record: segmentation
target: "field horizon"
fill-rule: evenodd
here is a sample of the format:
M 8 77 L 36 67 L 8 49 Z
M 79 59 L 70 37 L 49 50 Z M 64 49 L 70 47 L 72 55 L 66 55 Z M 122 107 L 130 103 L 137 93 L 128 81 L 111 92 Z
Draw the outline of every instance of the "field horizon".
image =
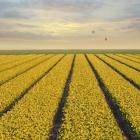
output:
M 46 53 L 44 54 L 51 53 L 69 53 L 67 54 L 72 53 L 93 53 L 93 54 L 99 53 L 103 54 L 101 53 L 113 53 L 113 54 L 117 53 L 121 53 L 128 54 L 126 53 L 138 54 L 140 53 L 140 49 L 24 49 L 19 50 L 13 49 L 15 50 L 0 50 L 0 55 L 7 54 L 37 54 Z

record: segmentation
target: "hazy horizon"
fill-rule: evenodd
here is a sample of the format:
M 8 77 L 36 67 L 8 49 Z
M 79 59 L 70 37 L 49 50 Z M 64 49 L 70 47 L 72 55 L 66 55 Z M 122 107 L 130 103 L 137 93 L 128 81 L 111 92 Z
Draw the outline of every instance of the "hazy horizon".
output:
M 110 0 L 49 0 L 0 0 L 0 50 L 10 50 L 14 49 L 18 50 L 27 49 L 140 49 L 140 1 L 136 0 L 117 0 L 119 1 Z

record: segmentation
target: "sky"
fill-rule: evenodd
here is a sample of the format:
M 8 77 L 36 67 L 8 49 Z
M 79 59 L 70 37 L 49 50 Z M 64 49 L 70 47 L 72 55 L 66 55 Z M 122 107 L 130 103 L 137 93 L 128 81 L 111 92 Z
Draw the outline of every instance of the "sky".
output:
M 10 49 L 140 49 L 140 0 L 0 0 L 0 49 L 6 50 Z M 107 38 L 107 40 L 104 39 Z

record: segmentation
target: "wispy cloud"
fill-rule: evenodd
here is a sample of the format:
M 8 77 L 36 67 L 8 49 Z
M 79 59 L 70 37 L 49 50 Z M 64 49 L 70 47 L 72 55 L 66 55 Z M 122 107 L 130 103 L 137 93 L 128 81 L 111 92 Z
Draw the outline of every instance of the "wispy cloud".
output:
M 97 31 L 93 38 L 97 38 L 101 36 L 109 35 L 118 37 L 125 33 L 130 32 L 140 32 L 140 1 L 136 0 L 116 0 L 118 1 L 110 0 L 51 0 L 0 0 L 0 38 L 9 38 L 28 39 L 32 40 L 36 39 L 41 40 L 65 40 L 69 41 L 84 37 L 87 40 L 91 38 L 91 30 Z

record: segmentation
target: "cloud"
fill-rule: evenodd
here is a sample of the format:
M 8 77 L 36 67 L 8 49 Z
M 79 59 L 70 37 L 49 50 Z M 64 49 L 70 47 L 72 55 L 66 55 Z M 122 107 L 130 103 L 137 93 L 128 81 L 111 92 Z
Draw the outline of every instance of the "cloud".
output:
M 75 22 L 86 22 L 96 20 L 120 20 L 126 18 L 131 18 L 140 16 L 140 3 L 136 0 L 120 0 L 113 2 L 115 1 L 109 0 L 104 1 L 102 0 L 52 0 L 4 0 L 0 0 L 0 17 L 3 18 L 28 19 L 32 18 L 35 20 L 40 20 L 40 18 L 45 19 L 50 18 L 68 21 L 69 20 Z
M 133 17 L 138 18 L 136 17 L 140 17 L 140 2 L 136 4 L 134 4 L 132 5 L 127 8 L 126 9 L 127 16 L 130 18 Z
M 123 26 L 124 27 L 120 29 L 127 31 L 125 32 L 140 32 L 140 18 L 138 18 L 134 19 L 133 20 L 131 19 L 128 23 L 127 25 Z
M 44 11 L 44 13 L 52 11 L 60 12 L 60 14 L 63 12 L 67 12 L 65 13 L 70 14 L 75 13 L 73 14 L 80 13 L 76 15 L 80 15 L 85 13 L 87 16 L 90 12 L 94 12 L 97 9 L 101 7 L 103 3 L 101 1 L 97 0 L 92 0 L 94 1 L 88 0 L 86 0 L 86 3 L 85 0 L 52 0 L 54 1 L 50 0 L 21 0 L 23 1 L 17 0 L 11 0 L 13 1 L 7 0 L 1 0 L 0 3 L 0 17 L 4 18 L 28 18 L 34 16 L 38 17 L 37 16 L 39 15 L 35 15 L 37 11 Z
M 15 25 L 19 27 L 30 28 L 38 28 L 40 26 L 28 24 L 22 23 L 18 23 Z
M 43 35 L 39 33 L 39 34 L 32 33 L 30 32 L 25 32 L 13 31 L 5 32 L 7 31 L 3 32 L 0 32 L 0 38 L 6 38 L 17 39 L 21 39 L 25 40 L 23 39 L 27 40 L 25 39 L 30 40 L 34 40 L 32 39 L 37 40 L 54 40 L 59 38 L 60 37 L 56 37 L 49 35 L 51 34 L 47 34 Z
M 44 0 L 40 0 L 39 3 L 39 7 L 40 5 L 42 9 L 43 7 L 47 9 L 48 10 L 64 11 L 71 12 L 80 12 L 84 11 L 84 12 L 88 11 L 92 12 L 96 9 L 100 8 L 102 6 L 103 2 L 98 0 L 99 1 L 95 0 L 91 1 L 92 0 L 68 0 L 70 1 L 66 0 L 46 0 L 48 1 Z
M 11 0 L 13 1 L 9 0 L 0 0 L 0 18 L 6 18 L 21 19 L 27 19 L 32 17 L 33 15 L 34 17 L 34 13 L 31 12 L 30 9 L 32 1 L 33 0 L 26 1 L 28 0 Z
M 0 13 L 0 17 L 3 18 L 7 18 L 20 19 L 29 19 L 33 17 L 33 13 L 28 13 L 27 11 L 14 9 L 7 9 L 9 10 Z
M 88 38 L 93 39 L 93 36 L 91 38 L 91 30 L 96 30 L 96 34 L 94 38 L 99 38 L 97 37 L 108 35 L 115 36 L 119 37 L 121 33 L 124 33 L 128 31 L 139 31 L 140 26 L 139 22 L 140 12 L 140 1 L 136 0 L 116 0 L 118 1 L 110 0 L 52 0 L 0 0 L 0 38 L 10 38 L 40 40 L 58 40 L 63 38 L 63 40 L 80 40 L 80 38 L 85 38 L 86 41 Z

